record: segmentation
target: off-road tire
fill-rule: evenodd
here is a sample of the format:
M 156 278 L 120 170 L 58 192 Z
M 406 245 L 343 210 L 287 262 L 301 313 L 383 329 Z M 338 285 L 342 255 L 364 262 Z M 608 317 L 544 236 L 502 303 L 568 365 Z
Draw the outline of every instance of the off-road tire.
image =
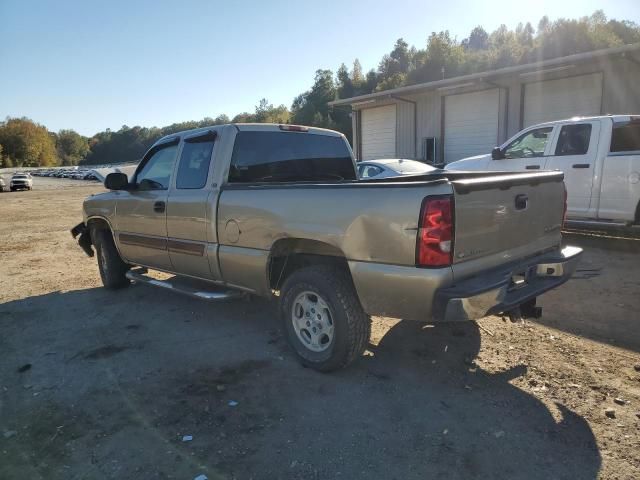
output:
M 364 311 L 360 303 L 351 278 L 343 268 L 327 265 L 312 265 L 293 272 L 285 281 L 280 292 L 280 315 L 289 343 L 303 365 L 321 372 L 329 372 L 344 368 L 362 355 L 369 341 L 371 332 L 371 319 Z M 327 350 L 320 352 L 313 351 L 306 347 L 296 334 L 292 320 L 293 304 L 297 296 L 306 291 L 313 292 L 321 296 L 329 307 L 333 319 L 334 331 L 332 342 Z
M 96 249 L 98 266 L 102 282 L 105 288 L 110 289 L 118 289 L 128 286 L 130 282 L 125 273 L 129 270 L 130 266 L 122 260 L 116 248 L 111 231 L 104 229 L 97 229 L 91 231 L 92 241 Z

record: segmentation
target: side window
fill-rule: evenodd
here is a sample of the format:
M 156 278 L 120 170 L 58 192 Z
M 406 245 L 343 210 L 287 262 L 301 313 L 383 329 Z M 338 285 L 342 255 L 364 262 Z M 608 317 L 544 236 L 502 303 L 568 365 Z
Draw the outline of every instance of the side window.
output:
M 382 173 L 382 169 L 377 166 L 373 165 L 365 165 L 361 167 L 360 168 L 360 178 L 371 178 L 376 176 Z
M 208 133 L 194 138 L 189 138 L 185 139 L 178 167 L 176 179 L 176 187 L 179 189 L 200 189 L 205 186 L 209 170 L 214 144 L 215 135 L 212 131 Z
M 251 131 L 241 131 L 236 135 L 229 176 L 229 183 L 269 182 L 334 181 L 355 180 L 356 173 L 350 151 L 342 137 L 303 132 Z
M 136 175 L 136 182 L 140 190 L 165 190 L 169 188 L 171 175 L 177 151 L 177 145 L 171 145 L 156 151 L 146 162 L 143 167 Z
M 637 119 L 630 122 L 622 123 L 614 123 L 610 148 L 610 152 L 640 151 L 640 123 Z
M 566 125 L 561 128 L 556 147 L 555 154 L 557 156 L 578 155 L 582 155 L 586 154 L 589 148 L 592 126 L 591 124 L 575 124 L 571 125 Z
M 504 150 L 505 158 L 511 159 L 514 158 L 519 158 L 540 157 L 544 155 L 544 151 L 553 127 L 544 127 L 529 131 L 510 143 Z

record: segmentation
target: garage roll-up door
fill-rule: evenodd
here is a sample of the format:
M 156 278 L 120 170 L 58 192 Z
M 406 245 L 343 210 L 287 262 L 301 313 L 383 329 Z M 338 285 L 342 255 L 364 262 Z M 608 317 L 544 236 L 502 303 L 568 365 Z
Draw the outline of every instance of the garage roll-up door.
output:
M 367 160 L 383 158 L 394 158 L 396 155 L 396 105 L 387 106 L 365 109 L 361 111 L 362 153 L 362 160 Z
M 525 85 L 523 123 L 524 127 L 543 122 L 566 119 L 576 116 L 600 115 L 602 94 L 602 73 L 583 75 L 559 79 L 529 83 Z
M 499 89 L 493 89 L 484 91 L 445 96 L 444 142 L 444 158 L 447 163 L 471 156 L 490 153 L 493 147 L 497 146 L 498 134 Z

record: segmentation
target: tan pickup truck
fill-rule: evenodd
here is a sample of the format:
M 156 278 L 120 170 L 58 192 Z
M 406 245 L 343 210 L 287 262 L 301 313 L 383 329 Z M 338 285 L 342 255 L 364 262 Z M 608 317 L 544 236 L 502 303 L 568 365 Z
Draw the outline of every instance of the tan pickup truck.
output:
M 121 173 L 110 174 L 104 182 L 109 191 L 85 199 L 84 220 L 71 231 L 91 257 L 95 246 L 101 277 L 106 288 L 126 287 L 131 281 L 156 285 L 204 299 L 224 300 L 245 292 L 277 300 L 288 339 L 303 364 L 326 372 L 344 367 L 363 353 L 369 339 L 371 314 L 428 322 L 478 319 L 489 314 L 539 316 L 535 297 L 569 280 L 582 253 L 578 247 L 561 247 L 561 229 L 567 201 L 561 172 L 514 173 L 436 171 L 394 179 L 358 181 L 352 152 L 343 134 L 327 130 L 287 125 L 243 125 L 220 126 L 188 131 L 162 138 L 145 155 L 131 179 Z M 170 280 L 159 280 L 148 274 L 149 269 L 175 274 Z

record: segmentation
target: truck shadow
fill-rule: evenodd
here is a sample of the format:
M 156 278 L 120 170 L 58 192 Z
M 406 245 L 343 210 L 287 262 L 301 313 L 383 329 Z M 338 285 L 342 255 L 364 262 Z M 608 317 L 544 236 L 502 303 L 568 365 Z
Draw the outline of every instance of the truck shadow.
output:
M 431 460 L 440 464 L 453 466 L 458 474 L 436 469 L 427 473 L 455 478 L 597 478 L 601 460 L 595 438 L 586 420 L 563 404 L 550 402 L 546 405 L 533 395 L 511 384 L 512 379 L 526 375 L 528 367 L 520 363 L 496 373 L 484 371 L 475 363 L 480 351 L 480 335 L 476 323 L 425 325 L 403 320 L 391 328 L 376 347 L 369 369 L 392 379 L 399 375 L 422 401 L 417 405 L 411 404 L 404 409 L 405 421 L 425 424 L 425 413 L 428 412 L 430 430 L 435 432 L 431 437 Z M 484 354 L 491 358 L 493 353 L 507 355 L 507 351 Z
M 7 388 L 0 411 L 0 421 L 6 429 L 20 431 L 7 445 L 0 476 L 29 471 L 47 479 L 81 474 L 93 478 L 107 477 L 105 468 L 118 461 L 120 478 L 133 478 L 141 471 L 191 478 L 202 472 L 213 478 L 277 478 L 520 479 L 540 478 L 595 479 L 602 464 L 596 441 L 585 419 L 561 404 L 547 404 L 509 383 L 527 369 L 518 365 L 497 374 L 484 371 L 473 364 L 480 351 L 480 336 L 475 323 L 426 327 L 419 323 L 402 321 L 391 326 L 375 320 L 382 340 L 348 370 L 323 375 L 300 366 L 289 351 L 280 329 L 272 304 L 258 300 L 213 305 L 143 287 L 116 292 L 97 289 L 45 294 L 0 305 L 1 348 L 7 369 L 0 372 L 0 383 Z M 73 430 L 73 438 L 55 432 L 60 425 Z M 193 443 L 182 444 L 180 434 L 193 434 Z

